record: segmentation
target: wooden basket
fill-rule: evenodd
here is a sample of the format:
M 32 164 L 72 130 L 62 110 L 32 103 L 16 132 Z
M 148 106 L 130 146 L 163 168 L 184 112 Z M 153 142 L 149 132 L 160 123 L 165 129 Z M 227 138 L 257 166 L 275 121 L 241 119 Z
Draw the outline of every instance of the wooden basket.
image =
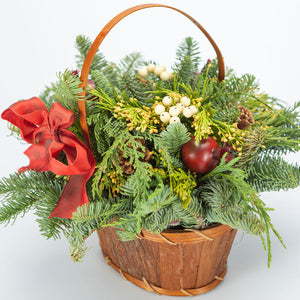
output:
M 144 289 L 155 293 L 176 296 L 192 296 L 206 292 L 214 288 L 222 281 L 227 269 L 226 262 L 237 230 L 222 224 L 204 230 L 180 231 L 165 230 L 160 234 L 152 234 L 143 230 L 139 236 L 133 241 L 123 242 L 118 239 L 114 228 L 110 227 L 98 231 L 101 246 L 104 256 L 109 264 L 121 273 L 124 278 Z M 112 28 L 125 17 L 138 10 L 154 7 L 162 7 L 174 10 L 182 14 L 192 21 L 202 32 L 207 38 L 215 50 L 218 59 L 219 81 L 224 80 L 225 69 L 222 55 L 217 45 L 204 28 L 193 18 L 181 10 L 169 6 L 158 4 L 145 4 L 129 8 L 116 16 L 109 22 L 105 26 L 93 42 L 84 62 L 81 72 L 81 77 L 83 92 L 79 94 L 78 102 L 80 123 L 85 141 L 92 151 L 86 118 L 85 98 L 88 76 L 92 61 L 101 43 Z
M 144 230 L 134 241 L 123 242 L 119 240 L 114 228 L 108 227 L 98 231 L 98 234 L 103 254 L 108 264 L 114 268 L 127 280 L 148 291 L 160 294 L 174 296 L 192 296 L 204 293 L 216 287 L 223 279 L 227 270 L 227 259 L 237 230 L 225 225 L 219 225 L 202 230 L 176 230 L 166 230 L 159 234 L 152 234 Z

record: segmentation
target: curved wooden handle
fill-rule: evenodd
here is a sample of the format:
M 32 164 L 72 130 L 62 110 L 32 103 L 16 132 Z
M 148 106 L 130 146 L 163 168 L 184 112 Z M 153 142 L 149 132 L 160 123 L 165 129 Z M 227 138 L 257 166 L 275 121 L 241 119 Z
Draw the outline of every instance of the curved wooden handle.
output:
M 81 74 L 80 78 L 82 82 L 81 87 L 83 88 L 83 92 L 79 94 L 79 98 L 78 102 L 80 123 L 83 132 L 84 140 L 91 150 L 91 145 L 86 118 L 86 113 L 85 98 L 88 76 L 93 59 L 99 47 L 106 36 L 114 26 L 118 23 L 124 18 L 132 13 L 143 9 L 155 7 L 162 7 L 171 9 L 176 11 L 182 14 L 192 21 L 202 32 L 207 38 L 213 47 L 216 53 L 218 61 L 218 68 L 219 70 L 218 77 L 221 82 L 224 78 L 225 74 L 225 68 L 223 58 L 221 53 L 218 47 L 212 38 L 208 33 L 196 20 L 186 13 L 176 8 L 170 6 L 159 4 L 142 4 L 127 9 L 123 11 L 116 16 L 107 23 L 98 35 L 91 46 L 88 52 L 82 67 Z

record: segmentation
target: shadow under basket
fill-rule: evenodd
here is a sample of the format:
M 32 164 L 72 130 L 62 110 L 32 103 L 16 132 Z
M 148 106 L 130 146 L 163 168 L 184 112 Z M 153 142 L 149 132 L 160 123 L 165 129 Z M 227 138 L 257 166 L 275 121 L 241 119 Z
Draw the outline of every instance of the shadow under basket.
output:
M 120 241 L 116 233 L 116 229 L 112 227 L 108 227 L 98 231 L 98 234 L 102 251 L 107 263 L 119 272 L 123 278 L 148 291 L 163 295 L 178 296 L 192 296 L 204 293 L 214 288 L 223 280 L 227 270 L 227 259 L 237 230 L 225 225 L 218 224 L 203 230 L 165 230 L 160 234 L 152 234 L 144 229 L 135 240 L 124 242 Z

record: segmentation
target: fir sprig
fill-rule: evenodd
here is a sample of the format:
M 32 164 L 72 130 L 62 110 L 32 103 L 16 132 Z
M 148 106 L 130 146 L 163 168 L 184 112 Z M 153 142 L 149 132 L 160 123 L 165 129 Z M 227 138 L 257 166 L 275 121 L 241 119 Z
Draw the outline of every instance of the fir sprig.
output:
M 246 211 L 243 208 L 239 203 L 240 199 L 235 189 L 226 183 L 226 181 L 209 181 L 199 188 L 200 196 L 203 202 L 205 211 L 204 215 L 207 223 L 215 223 L 219 222 L 223 224 L 227 224 L 234 228 L 238 228 L 255 235 L 259 235 L 264 233 L 265 227 L 263 223 L 259 218 L 255 212 L 250 209 Z
M 54 86 L 54 90 L 55 92 L 53 96 L 56 101 L 60 103 L 65 107 L 70 110 L 77 112 L 78 110 L 78 94 L 82 92 L 83 90 L 80 86 L 81 82 L 79 78 L 76 74 L 74 74 L 69 70 L 64 70 L 66 71 L 62 73 L 58 73 L 58 80 L 55 84 Z
M 239 169 L 231 167 L 237 162 L 239 158 L 234 159 L 225 165 L 225 155 L 221 159 L 220 165 L 213 170 L 202 178 L 201 180 L 207 180 L 213 177 L 216 182 L 218 180 L 218 176 L 227 182 L 228 186 L 232 185 L 236 191 L 236 195 L 241 198 L 243 205 L 244 210 L 246 213 L 249 209 L 256 213 L 260 218 L 264 225 L 264 232 L 266 236 L 267 243 L 266 247 L 268 252 L 268 266 L 271 261 L 271 249 L 270 230 L 274 231 L 273 232 L 282 244 L 284 247 L 281 237 L 275 229 L 271 221 L 268 211 L 273 210 L 265 206 L 267 205 L 259 198 L 256 191 L 245 181 L 246 177 L 246 173 Z M 264 238 L 261 233 L 261 238 L 264 244 Z
M 64 180 L 59 178 L 56 179 L 54 174 L 50 172 L 44 172 L 44 173 L 32 171 L 27 171 L 20 173 L 14 173 L 7 178 L 3 178 L 0 183 L 0 195 L 2 195 L 2 201 L 3 205 L 0 209 L 0 223 L 7 223 L 14 222 L 18 216 L 22 216 L 28 211 L 41 205 L 40 201 L 48 201 L 48 205 L 50 212 L 47 216 L 47 219 L 54 208 L 60 197 L 64 184 Z M 44 211 L 47 215 L 48 211 Z
M 286 190 L 290 189 L 295 188 L 300 184 L 300 167 L 296 164 L 290 164 L 285 161 L 279 156 L 273 157 L 269 155 L 262 155 L 253 162 L 251 169 L 249 168 L 247 181 L 257 192 Z
M 162 141 L 166 146 L 170 155 L 179 158 L 180 152 L 181 149 L 184 144 L 190 140 L 190 138 L 187 129 L 183 124 L 179 123 L 174 123 L 176 124 L 171 124 L 167 126 L 167 128 L 163 131 L 160 134 Z
M 89 50 L 92 44 L 92 42 L 89 38 L 82 35 L 78 35 L 76 39 L 76 43 L 75 45 L 77 49 L 80 53 L 76 55 L 76 60 L 78 69 L 81 69 L 84 61 Z M 102 70 L 102 68 L 106 67 L 108 63 L 103 55 L 103 54 L 98 51 L 97 52 L 95 56 L 91 65 L 90 71 L 97 70 Z
M 183 83 L 190 83 L 190 81 L 193 77 L 195 72 L 198 70 L 198 66 L 200 62 L 199 51 L 199 44 L 190 37 L 188 37 L 180 44 L 176 53 L 176 59 L 177 61 L 174 68 L 179 77 Z

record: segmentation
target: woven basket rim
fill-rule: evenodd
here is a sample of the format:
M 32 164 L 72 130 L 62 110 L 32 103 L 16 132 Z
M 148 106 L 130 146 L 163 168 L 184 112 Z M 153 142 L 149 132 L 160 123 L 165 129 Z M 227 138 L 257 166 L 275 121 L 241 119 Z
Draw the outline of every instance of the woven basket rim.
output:
M 237 231 L 237 229 L 234 229 L 228 225 L 220 224 L 222 223 L 218 223 L 208 227 L 204 229 L 166 229 L 159 233 L 154 234 L 149 231 L 142 229 L 139 235 L 136 236 L 136 238 L 160 243 L 179 244 L 190 244 L 208 241 L 212 241 L 219 236 L 224 234 L 229 231 L 233 230 Z M 113 226 L 107 226 L 115 230 L 119 229 Z M 96 230 L 100 231 L 106 227 Z
M 204 229 L 200 229 L 196 230 L 191 229 L 177 230 L 167 229 L 163 231 L 159 234 L 153 234 L 150 232 L 143 229 L 138 237 L 138 238 L 142 238 L 151 241 L 155 242 L 164 243 L 168 241 L 172 244 L 184 244 L 197 243 L 206 241 L 212 241 L 219 236 L 224 234 L 229 231 L 234 230 L 230 226 L 219 223 L 208 227 Z

